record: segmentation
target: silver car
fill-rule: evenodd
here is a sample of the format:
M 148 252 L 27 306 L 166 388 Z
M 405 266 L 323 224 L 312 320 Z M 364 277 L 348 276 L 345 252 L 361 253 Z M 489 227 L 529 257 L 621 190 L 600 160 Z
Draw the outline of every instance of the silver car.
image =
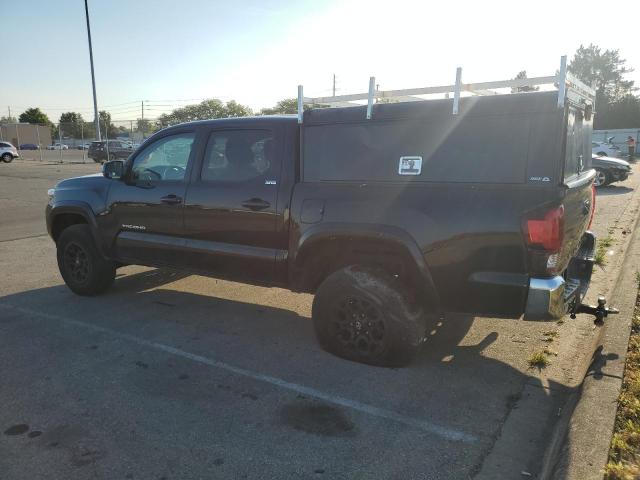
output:
M 10 163 L 14 158 L 18 158 L 19 154 L 17 148 L 10 143 L 5 141 L 0 141 L 0 159 L 6 163 Z

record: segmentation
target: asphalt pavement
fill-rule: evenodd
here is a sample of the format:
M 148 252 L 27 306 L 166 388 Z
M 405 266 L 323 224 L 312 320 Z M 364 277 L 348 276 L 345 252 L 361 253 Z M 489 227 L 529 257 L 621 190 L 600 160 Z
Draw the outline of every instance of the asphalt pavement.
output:
M 202 478 L 461 479 L 478 475 L 500 439 L 503 427 L 528 388 L 561 391 L 579 380 L 571 366 L 572 354 L 593 332 L 590 318 L 578 318 L 571 326 L 447 314 L 433 331 L 416 362 L 404 369 L 383 369 L 352 363 L 329 355 L 316 345 L 310 320 L 311 296 L 160 270 L 131 266 L 120 269 L 113 289 L 96 298 L 77 297 L 65 287 L 57 270 L 54 243 L 47 237 L 44 222 L 46 191 L 59 179 L 96 172 L 100 166 L 19 161 L 0 165 L 0 266 L 5 274 L 0 279 L 0 433 L 0 478 L 198 479 Z M 600 191 L 594 229 L 606 233 L 635 192 L 640 176 Z M 554 420 L 549 416 L 530 437 L 524 424 L 520 438 L 527 452 L 515 467 L 535 474 Z M 553 376 L 528 368 L 527 357 L 547 344 L 543 333 L 551 326 L 560 330 Z M 549 403 L 562 400 L 549 395 Z

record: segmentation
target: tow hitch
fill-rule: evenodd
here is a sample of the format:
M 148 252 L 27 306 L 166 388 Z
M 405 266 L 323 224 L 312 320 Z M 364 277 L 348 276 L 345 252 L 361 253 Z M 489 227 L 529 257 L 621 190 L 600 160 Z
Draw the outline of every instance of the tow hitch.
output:
M 594 323 L 597 325 L 602 325 L 606 317 L 611 314 L 618 314 L 619 310 L 612 307 L 606 307 L 606 298 L 602 295 L 600 295 L 597 300 L 598 306 L 588 305 L 581 303 L 571 312 L 570 317 L 575 320 L 576 314 L 581 313 L 591 314 L 595 316 Z

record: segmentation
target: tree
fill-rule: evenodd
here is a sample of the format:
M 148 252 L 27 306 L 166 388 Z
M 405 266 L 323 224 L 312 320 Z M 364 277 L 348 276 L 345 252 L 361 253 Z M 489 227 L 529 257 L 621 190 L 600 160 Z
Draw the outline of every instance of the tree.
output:
M 625 66 L 626 60 L 621 58 L 618 50 L 608 50 L 602 51 L 598 46 L 591 44 L 587 47 L 580 45 L 568 67 L 570 72 L 587 84 L 595 87 L 597 94 L 597 101 L 609 103 L 615 102 L 632 93 L 634 85 L 633 81 L 624 79 L 625 75 L 634 71 Z
M 38 124 L 47 125 L 51 125 L 51 122 L 46 114 L 43 113 L 40 109 L 36 107 L 37 108 L 29 108 L 19 116 L 19 121 L 23 123 Z
M 158 117 L 159 123 L 164 126 L 193 121 L 220 118 L 239 117 L 252 115 L 252 110 L 248 107 L 241 105 L 234 101 L 230 101 L 225 104 L 221 101 L 217 99 L 210 99 L 197 104 L 189 105 L 174 110 L 168 114 L 163 114 Z
M 15 117 L 11 116 L 4 116 L 0 117 L 0 124 L 8 124 L 17 123 L 17 119 Z
M 99 120 L 100 124 L 101 134 L 103 138 L 114 138 L 118 135 L 118 130 L 112 122 L 110 113 L 106 111 L 99 111 Z
M 512 93 L 524 92 L 537 91 L 539 90 L 539 86 L 524 86 L 520 87 L 513 87 L 512 89 Z M 523 79 L 528 79 L 526 71 L 527 70 L 523 70 L 518 73 L 514 79 L 516 80 Z
M 618 50 L 603 50 L 591 43 L 588 47 L 580 46 L 576 52 L 569 66 L 569 71 L 588 85 L 593 85 L 596 90 L 596 112 L 594 129 L 633 128 L 640 127 L 640 99 L 632 93 L 636 90 L 633 80 L 625 80 L 624 76 L 634 70 L 625 66 L 626 60 L 621 58 Z
M 260 113 L 263 115 L 288 114 L 296 114 L 298 106 L 296 98 L 292 98 L 288 99 L 279 100 L 274 107 L 268 108 L 263 108 Z
M 62 113 L 59 119 L 59 123 L 62 127 L 62 131 L 63 135 L 68 136 L 75 138 L 81 138 L 84 134 L 84 121 L 81 114 L 76 112 L 66 112 Z

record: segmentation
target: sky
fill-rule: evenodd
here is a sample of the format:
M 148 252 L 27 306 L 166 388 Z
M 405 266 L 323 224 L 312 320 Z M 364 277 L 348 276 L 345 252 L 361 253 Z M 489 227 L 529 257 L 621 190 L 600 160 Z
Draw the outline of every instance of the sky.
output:
M 571 58 L 579 45 L 593 43 L 605 49 L 617 49 L 635 71 L 627 77 L 640 86 L 640 0 L 568 0 L 516 2 L 369 0 L 286 1 L 282 0 L 89 0 L 98 103 L 99 109 L 110 111 L 114 120 L 134 120 L 140 117 L 141 101 L 145 100 L 145 118 L 153 118 L 176 107 L 208 98 L 233 99 L 256 110 L 297 95 L 297 84 L 303 84 L 305 96 L 329 96 L 334 73 L 338 94 L 366 92 L 369 76 L 375 76 L 381 90 L 454 84 L 456 67 L 462 67 L 462 82 L 475 82 L 513 78 L 522 69 L 530 76 L 554 75 L 563 53 Z M 15 117 L 32 105 L 39 107 L 55 122 L 63 111 L 78 111 L 88 120 L 93 118 L 90 68 L 83 0 L 0 0 L 3 36 L 3 65 L 7 68 L 0 77 L 0 116 L 7 115 L 9 106 Z

